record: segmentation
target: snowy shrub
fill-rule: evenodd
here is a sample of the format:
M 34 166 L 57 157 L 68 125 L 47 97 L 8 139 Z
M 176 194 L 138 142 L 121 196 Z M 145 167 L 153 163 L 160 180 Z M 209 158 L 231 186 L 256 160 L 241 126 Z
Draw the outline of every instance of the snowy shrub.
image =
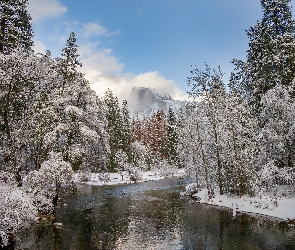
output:
M 142 176 L 139 171 L 132 171 L 134 172 L 130 174 L 130 180 L 136 182 L 142 179 Z
M 85 182 L 89 181 L 90 178 L 89 173 L 79 172 L 78 172 L 74 174 L 73 177 L 74 181 L 77 182 Z
M 41 213 L 50 213 L 54 210 L 50 202 L 57 198 L 62 187 L 73 187 L 73 172 L 70 164 L 64 161 L 60 153 L 55 153 L 51 152 L 49 160 L 42 163 L 41 168 L 37 171 L 31 171 L 28 176 L 24 179 L 23 184 L 25 192 L 32 192 L 34 196 L 37 205 Z
M 178 171 L 178 169 L 169 165 L 167 161 L 163 160 L 159 163 L 159 171 L 162 176 L 169 177 L 177 175 Z
M 198 185 L 196 184 L 198 183 L 192 183 L 185 186 L 186 191 L 183 193 L 181 194 L 184 195 L 188 195 L 190 196 L 196 193 L 198 193 L 199 189 L 200 190 Z
M 20 190 L 15 188 L 11 186 L 5 185 L 0 184 L 0 219 L 1 217 L 0 224 L 0 244 L 3 246 L 7 245 L 9 241 L 9 237 L 15 234 L 16 231 L 32 222 L 36 219 L 37 213 L 36 207 L 33 205 L 31 199 L 24 199 L 22 195 Z
M 130 168 L 128 161 L 128 157 L 126 153 L 122 150 L 121 149 L 119 150 L 115 153 L 115 161 L 117 165 L 117 168 L 114 170 L 121 172 L 119 171 L 124 171 Z
M 0 171 L 0 185 L 2 184 L 7 185 L 11 185 L 9 186 L 16 185 L 15 176 L 11 173 L 3 171 Z
M 260 172 L 260 181 L 262 185 L 262 189 L 266 191 L 270 191 L 274 190 L 275 187 L 279 185 L 288 185 L 293 184 L 293 178 L 292 174 L 289 170 L 288 168 L 278 168 L 274 160 L 272 160 L 264 166 L 263 167 Z

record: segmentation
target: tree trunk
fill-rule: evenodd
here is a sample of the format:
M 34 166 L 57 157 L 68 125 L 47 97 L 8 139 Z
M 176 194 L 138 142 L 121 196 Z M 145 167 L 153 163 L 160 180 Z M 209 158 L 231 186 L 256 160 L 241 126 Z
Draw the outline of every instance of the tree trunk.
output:
M 201 156 L 204 166 L 205 176 L 206 186 L 208 190 L 208 196 L 213 197 L 214 197 L 214 191 L 209 181 L 208 173 L 208 169 L 205 157 L 205 154 L 202 145 L 203 145 L 203 141 L 200 136 L 199 124 L 197 123 L 196 122 L 196 127 L 198 135 L 198 140 L 200 143 L 200 149 Z
M 216 129 L 216 125 L 214 124 L 213 123 L 214 135 L 216 147 L 217 166 L 218 178 L 218 182 L 220 193 L 220 195 L 223 195 L 223 191 L 222 178 L 221 167 L 220 154 L 219 150 L 218 137 Z

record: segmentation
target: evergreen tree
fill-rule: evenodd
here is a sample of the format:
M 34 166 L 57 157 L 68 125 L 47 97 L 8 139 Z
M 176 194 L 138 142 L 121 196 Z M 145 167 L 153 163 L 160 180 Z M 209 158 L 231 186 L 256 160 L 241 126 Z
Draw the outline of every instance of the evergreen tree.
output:
M 167 135 L 166 122 L 166 118 L 164 113 L 163 110 L 158 110 L 152 117 L 150 123 L 149 135 L 149 140 L 148 144 L 155 155 L 161 157 L 159 158 L 164 159 L 166 155 L 165 153 L 167 146 Z
M 76 41 L 75 34 L 76 33 L 72 32 L 69 37 L 67 41 L 66 46 L 62 51 L 62 59 L 60 59 L 60 73 L 63 78 L 61 89 L 61 93 L 63 93 L 66 84 L 69 83 L 73 82 L 75 79 L 80 73 L 77 72 L 77 66 L 82 66 L 78 59 L 79 55 L 78 56 L 77 49 L 78 45 L 76 45 Z
M 29 49 L 32 47 L 33 43 L 32 39 L 33 35 L 31 24 L 31 17 L 26 9 L 27 3 L 28 5 L 28 0 L 1 0 L 0 3 L 0 53 L 6 53 L 4 54 L 10 53 L 12 49 L 17 48 Z
M 61 78 L 60 85 L 55 87 L 59 88 L 58 94 L 60 102 L 57 108 L 61 119 L 61 121 L 67 121 L 67 127 L 64 131 L 60 131 L 59 137 L 63 139 L 64 142 L 60 144 L 59 150 L 61 150 L 63 154 L 63 158 L 65 161 L 69 161 L 71 147 L 74 142 L 76 137 L 79 132 L 79 128 L 78 124 L 76 111 L 75 107 L 79 108 L 80 106 L 81 94 L 80 90 L 76 91 L 76 86 L 80 83 L 86 82 L 81 80 L 82 76 L 77 70 L 77 66 L 81 65 L 78 60 L 77 48 L 75 35 L 73 31 L 70 35 L 65 47 L 62 51 L 62 58 L 57 59 L 58 68 L 58 72 Z M 70 106 L 71 111 L 67 110 L 66 106 Z
M 3 148 L 0 150 L 2 155 L 1 159 L 3 168 L 10 169 L 11 173 L 23 164 L 19 163 L 24 160 L 21 155 L 27 143 L 26 139 L 28 138 L 29 134 L 26 136 L 21 136 L 27 128 L 29 123 L 31 122 L 32 106 L 38 95 L 42 82 L 49 71 L 41 62 L 42 58 L 35 57 L 31 51 L 25 52 L 21 50 L 17 50 L 8 55 L 0 54 L 0 58 L 1 62 L 0 67 L 0 129 L 0 140 Z
M 295 43 L 294 38 L 295 26 L 294 21 L 292 18 L 291 7 L 288 5 L 291 0 L 261 0 L 261 3 L 263 11 L 263 18 L 255 26 L 250 28 L 247 32 L 249 39 L 249 48 L 246 63 L 239 60 L 233 60 L 233 62 L 237 68 L 237 75 L 245 90 L 253 99 L 256 112 L 259 111 L 261 98 L 266 92 L 279 84 L 290 85 L 295 75 Z
M 137 113 L 137 115 L 134 117 L 133 118 L 131 126 L 131 136 L 132 142 L 138 141 L 139 143 L 141 140 L 144 145 L 144 141 L 142 139 L 142 135 L 144 132 L 142 128 L 142 123 L 139 118 Z
M 130 128 L 131 128 L 129 111 L 128 109 L 128 105 L 126 100 L 124 100 L 122 104 L 121 115 L 121 120 L 122 118 L 121 124 L 122 122 L 121 129 L 121 133 L 120 133 L 122 137 L 121 139 L 122 143 L 122 150 L 128 155 L 129 151 L 130 153 L 131 135 Z
M 122 134 L 122 130 L 121 126 L 122 124 L 121 111 L 117 97 L 115 97 L 110 89 L 107 90 L 104 96 L 105 111 L 105 115 L 107 120 L 107 131 L 109 135 L 109 143 L 110 149 L 108 165 L 108 169 L 111 171 L 115 171 L 115 170 L 117 166 L 115 158 L 116 154 L 118 150 L 123 148 Z
M 105 156 L 107 151 L 105 135 L 105 125 L 104 117 L 102 113 L 102 104 L 98 99 L 94 91 L 90 89 L 90 84 L 84 77 L 82 73 L 78 72 L 77 67 L 82 65 L 78 59 L 77 48 L 75 34 L 71 33 L 65 47 L 62 51 L 62 58 L 56 59 L 55 71 L 57 72 L 57 79 L 53 88 L 51 97 L 58 115 L 58 121 L 54 132 L 56 139 L 54 146 L 54 151 L 62 153 L 63 160 L 70 163 L 75 171 L 81 169 L 98 171 L 104 168 Z
M 170 106 L 168 110 L 167 121 L 167 147 L 166 151 L 168 163 L 173 164 L 178 164 L 177 150 L 178 136 L 176 130 L 176 123 L 177 123 L 175 115 L 171 107 Z

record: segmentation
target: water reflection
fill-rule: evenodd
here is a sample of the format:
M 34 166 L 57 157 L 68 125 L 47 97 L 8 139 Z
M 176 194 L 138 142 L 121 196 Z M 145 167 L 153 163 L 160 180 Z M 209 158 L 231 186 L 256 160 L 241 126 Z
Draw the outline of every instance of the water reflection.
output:
M 138 184 L 102 187 L 84 186 L 79 187 L 79 193 L 70 197 L 65 197 L 67 207 L 62 202 L 56 213 L 56 220 L 64 225 L 61 229 L 47 223 L 39 224 L 28 230 L 24 230 L 20 236 L 21 240 L 14 248 L 19 249 L 146 249 L 283 249 L 295 249 L 295 230 L 285 225 L 242 215 L 233 220 L 230 212 L 198 204 L 193 204 L 189 198 L 179 198 L 179 192 L 185 184 L 185 180 L 172 179 Z

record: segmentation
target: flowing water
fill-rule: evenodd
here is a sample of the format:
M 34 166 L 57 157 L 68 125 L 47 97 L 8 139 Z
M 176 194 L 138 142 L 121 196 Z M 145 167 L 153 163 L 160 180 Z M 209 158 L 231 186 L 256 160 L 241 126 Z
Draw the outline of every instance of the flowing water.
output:
M 101 187 L 84 185 L 79 186 L 77 194 L 66 197 L 58 206 L 56 210 L 56 222 L 63 224 L 59 229 L 51 223 L 40 223 L 28 230 L 24 230 L 14 249 L 88 249 L 138 249 L 242 249 L 252 250 L 259 249 L 295 249 L 295 229 L 286 224 L 260 218 L 254 218 L 247 215 L 240 215 L 233 219 L 231 211 L 194 203 L 189 197 L 180 197 L 180 193 L 189 180 L 168 179 L 158 181 L 133 184 Z

